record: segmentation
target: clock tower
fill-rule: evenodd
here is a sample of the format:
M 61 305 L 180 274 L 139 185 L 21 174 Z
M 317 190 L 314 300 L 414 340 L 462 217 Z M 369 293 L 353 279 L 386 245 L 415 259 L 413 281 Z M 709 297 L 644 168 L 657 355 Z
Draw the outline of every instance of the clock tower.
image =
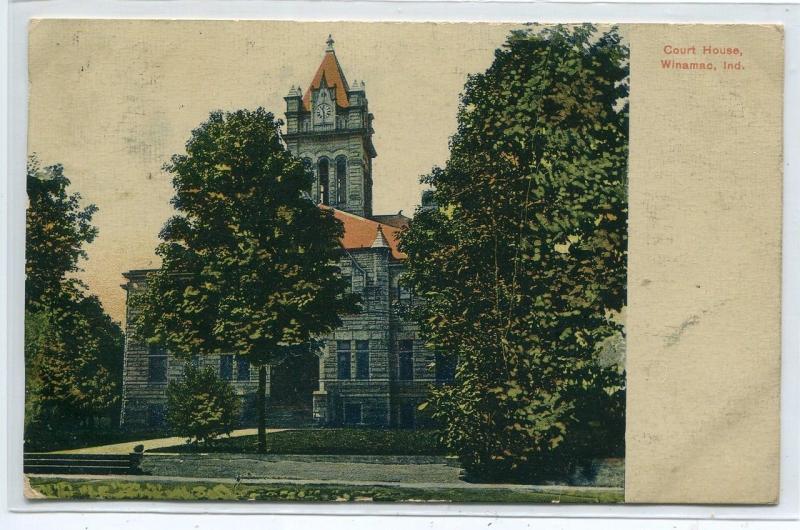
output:
M 372 125 L 373 115 L 369 113 L 364 83 L 355 81 L 352 86 L 347 82 L 335 53 L 333 39 L 329 36 L 324 57 L 305 93 L 299 87 L 292 87 L 285 99 L 287 128 L 285 139 L 289 149 L 313 170 L 314 178 L 310 193 L 315 201 L 362 217 L 372 217 L 372 159 L 377 155 L 372 142 L 373 130 Z

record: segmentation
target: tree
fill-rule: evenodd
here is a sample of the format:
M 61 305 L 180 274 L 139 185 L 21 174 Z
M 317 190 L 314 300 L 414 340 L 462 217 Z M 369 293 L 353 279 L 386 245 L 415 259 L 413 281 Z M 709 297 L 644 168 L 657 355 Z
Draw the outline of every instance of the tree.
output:
M 410 256 L 408 282 L 423 299 L 414 312 L 430 347 L 458 358 L 455 382 L 432 392 L 433 416 L 442 422 L 442 441 L 458 454 L 469 472 L 477 476 L 506 478 L 539 475 L 582 453 L 590 424 L 608 422 L 609 418 L 587 417 L 598 392 L 619 404 L 624 393 L 624 375 L 618 366 L 597 362 L 597 353 L 606 339 L 624 332 L 619 313 L 626 301 L 627 216 L 628 52 L 616 30 L 600 34 L 590 24 L 573 28 L 529 29 L 512 33 L 485 73 L 469 77 L 459 106 L 457 132 L 451 139 L 449 159 L 444 168 L 436 168 L 422 180 L 433 188 L 430 206 L 419 209 L 400 246 Z
M 30 314 L 30 325 L 26 326 L 27 382 L 29 408 L 38 412 L 30 419 L 32 423 L 46 425 L 50 430 L 57 429 L 74 430 L 79 427 L 94 428 L 96 418 L 109 414 L 119 403 L 119 396 L 123 339 L 121 329 L 104 313 L 97 297 L 87 296 L 72 288 L 62 288 L 58 295 L 48 298 L 48 306 Z
M 78 261 L 86 257 L 84 246 L 94 240 L 98 230 L 90 223 L 97 208 L 93 205 L 80 207 L 81 195 L 68 193 L 69 182 L 59 164 L 42 168 L 35 157 L 30 157 L 27 170 L 28 209 L 26 215 L 26 299 L 25 348 L 26 370 L 26 440 L 40 444 L 46 438 L 75 436 L 77 430 L 86 427 L 93 430 L 97 417 L 108 416 L 112 423 L 118 411 L 122 372 L 123 333 L 104 311 L 97 297 L 87 294 L 85 285 L 69 274 L 79 271 Z
M 239 399 L 230 383 L 221 379 L 208 367 L 201 369 L 187 363 L 182 381 L 171 381 L 168 386 L 167 420 L 176 434 L 188 437 L 199 443 L 207 443 L 220 435 L 229 433 L 236 427 L 240 406 Z
M 59 290 L 65 282 L 78 282 L 73 278 L 68 280 L 67 273 L 79 272 L 78 261 L 87 257 L 83 245 L 91 243 L 97 235 L 97 229 L 90 223 L 97 208 L 94 204 L 80 207 L 81 197 L 78 193 L 69 194 L 66 189 L 71 185 L 60 164 L 53 165 L 42 168 L 36 156 L 30 156 L 27 166 L 27 181 L 28 207 L 26 214 L 26 308 L 30 308 L 48 294 Z
M 259 448 L 265 450 L 266 365 L 276 363 L 309 344 L 314 337 L 340 326 L 340 314 L 357 310 L 357 296 L 345 293 L 346 286 L 336 265 L 343 228 L 329 210 L 316 207 L 306 196 L 312 181 L 302 162 L 290 154 L 281 141 L 280 122 L 262 108 L 228 113 L 215 112 L 190 135 L 185 155 L 174 155 L 164 169 L 172 175 L 175 194 L 172 203 L 178 212 L 163 227 L 157 253 L 163 261 L 160 269 L 148 277 L 148 286 L 132 301 L 140 310 L 136 325 L 139 334 L 151 343 L 159 343 L 181 358 L 195 354 L 237 353 L 258 367 L 259 381 L 257 396 Z

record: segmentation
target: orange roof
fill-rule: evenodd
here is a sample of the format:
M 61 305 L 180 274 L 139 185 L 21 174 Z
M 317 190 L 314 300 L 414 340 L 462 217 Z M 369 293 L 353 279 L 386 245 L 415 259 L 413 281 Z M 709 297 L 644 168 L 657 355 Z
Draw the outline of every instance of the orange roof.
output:
M 380 226 L 391 251 L 392 257 L 399 260 L 406 259 L 407 255 L 398 250 L 398 236 L 401 230 L 400 228 L 384 225 L 372 220 L 365 218 L 327 206 L 319 205 L 323 208 L 330 208 L 333 212 L 335 217 L 343 223 L 344 227 L 344 236 L 341 242 L 343 248 L 350 250 L 365 248 L 370 248 L 377 237 L 378 228 Z
M 303 105 L 306 110 L 310 110 L 310 105 L 311 91 L 319 89 L 324 78 L 327 86 L 335 88 L 336 104 L 340 107 L 345 108 L 349 106 L 349 101 L 348 96 L 349 86 L 344 75 L 335 53 L 332 49 L 328 49 L 310 85 L 303 98 Z

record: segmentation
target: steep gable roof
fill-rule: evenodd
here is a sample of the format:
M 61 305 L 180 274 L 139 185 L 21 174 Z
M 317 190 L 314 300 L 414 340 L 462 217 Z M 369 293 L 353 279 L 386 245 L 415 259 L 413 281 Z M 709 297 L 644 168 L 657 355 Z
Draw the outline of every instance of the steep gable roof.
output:
M 332 46 L 332 40 L 329 40 L 329 46 L 322 61 L 315 74 L 310 86 L 303 97 L 303 103 L 305 110 L 310 110 L 311 106 L 311 96 L 312 90 L 316 90 L 320 88 L 323 78 L 327 87 L 335 89 L 336 102 L 337 106 L 344 108 L 349 107 L 348 92 L 350 89 Z
M 365 218 L 327 206 L 319 205 L 323 208 L 330 208 L 333 212 L 335 217 L 341 221 L 344 225 L 344 235 L 341 242 L 343 248 L 350 250 L 355 250 L 363 248 L 371 248 L 376 239 L 378 232 L 378 227 L 380 226 L 393 258 L 400 260 L 406 259 L 407 255 L 401 252 L 398 248 L 399 241 L 398 237 L 401 229 L 387 225 L 383 225 L 375 221 Z

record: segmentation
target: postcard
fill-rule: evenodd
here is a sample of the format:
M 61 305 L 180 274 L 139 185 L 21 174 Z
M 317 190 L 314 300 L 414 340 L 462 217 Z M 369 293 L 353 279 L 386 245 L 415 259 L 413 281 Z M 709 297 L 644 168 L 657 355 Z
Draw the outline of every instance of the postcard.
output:
M 291 502 L 585 503 L 774 503 L 778 501 L 783 34 L 781 26 L 322 22 L 39 19 L 30 23 L 25 326 L 26 386 L 24 460 L 26 498 L 40 502 L 69 499 Z

